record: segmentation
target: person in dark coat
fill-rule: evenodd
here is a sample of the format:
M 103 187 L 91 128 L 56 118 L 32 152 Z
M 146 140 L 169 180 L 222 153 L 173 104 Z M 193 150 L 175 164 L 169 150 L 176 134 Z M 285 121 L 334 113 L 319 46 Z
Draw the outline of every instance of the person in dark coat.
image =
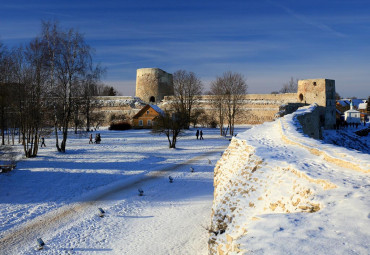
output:
M 96 133 L 95 142 L 96 144 L 100 144 L 101 140 L 101 137 L 99 132 L 97 135 Z
M 93 139 L 92 141 L 93 137 L 91 133 L 89 139 L 89 144 L 93 144 Z
M 205 139 L 203 137 L 203 133 L 201 129 L 200 132 L 200 140 L 201 140 Z
M 46 147 L 45 140 L 43 136 L 41 139 L 41 146 L 39 147 L 44 147 L 42 146 Z
M 196 133 L 196 137 L 198 140 L 199 134 L 199 130 L 197 130 Z

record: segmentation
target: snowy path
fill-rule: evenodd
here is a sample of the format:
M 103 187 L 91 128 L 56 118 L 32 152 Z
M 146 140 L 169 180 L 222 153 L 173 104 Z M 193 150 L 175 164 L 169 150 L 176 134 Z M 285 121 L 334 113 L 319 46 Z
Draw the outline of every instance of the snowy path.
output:
M 108 185 L 100 186 L 106 182 L 99 183 L 99 174 L 93 182 L 80 180 L 76 185 L 83 189 L 86 183 L 97 187 L 81 195 L 74 192 L 75 187 L 70 187 L 73 196 L 80 197 L 74 202 L 67 202 L 66 197 L 59 202 L 57 198 L 61 194 L 47 190 L 53 189 L 54 185 L 50 184 L 43 191 L 54 197 L 56 203 L 62 205 L 53 210 L 55 202 L 44 204 L 36 203 L 33 207 L 35 212 L 39 208 L 46 208 L 44 212 L 33 215 L 28 213 L 30 205 L 25 204 L 25 212 L 19 215 L 25 217 L 15 226 L 2 233 L 0 241 L 0 254 L 87 254 L 146 254 L 206 254 L 208 234 L 206 227 L 209 223 L 213 196 L 213 168 L 222 151 L 226 148 L 228 141 L 219 137 L 216 129 L 213 134 L 209 134 L 207 143 L 199 144 L 200 141 L 193 141 L 192 133 L 182 139 L 177 150 L 166 150 L 157 151 L 158 147 L 152 148 L 152 152 L 144 145 L 153 141 L 147 140 L 138 142 L 136 138 L 126 139 L 125 153 L 132 154 L 128 150 L 139 151 L 131 156 L 142 160 L 133 159 L 126 174 L 135 169 L 135 174 L 123 175 L 122 181 L 114 182 Z M 107 149 L 105 157 L 101 157 L 99 160 L 111 161 L 117 147 L 112 141 L 109 147 L 106 133 L 106 143 L 101 145 Z M 48 246 L 42 251 L 35 251 L 37 237 L 42 237 Z M 86 169 L 92 168 L 92 163 L 73 153 L 67 157 L 77 162 L 86 160 Z M 97 207 L 103 207 L 107 215 L 102 219 L 97 216 Z M 65 171 L 67 165 L 75 166 L 67 158 L 61 166 Z M 160 138 L 154 137 L 159 148 L 166 145 Z M 145 196 L 139 197 L 137 191 L 138 186 L 143 188 Z M 64 182 L 62 177 L 61 183 L 55 183 L 55 189 L 58 190 L 58 185 L 70 185 L 69 182 Z M 18 208 L 20 204 L 8 203 L 9 209 Z M 168 178 L 169 174 L 175 178 L 174 183 L 169 183 Z M 194 166 L 195 172 L 190 174 L 189 165 Z M 76 151 L 82 151 L 78 147 L 80 142 L 76 140 Z M 16 218 L 12 219 L 8 214 L 9 222 L 17 222 Z M 29 168 L 33 166 L 31 162 L 25 162 Z M 144 165 L 149 168 L 143 171 L 141 169 Z M 51 172 L 58 173 L 54 167 Z M 45 170 L 49 166 L 44 162 Z M 126 162 L 132 160 L 125 157 Z M 90 154 L 85 149 L 84 154 Z M 117 159 L 113 164 L 119 164 Z M 210 159 L 214 164 L 208 164 Z M 158 161 L 159 156 L 164 159 Z M 35 169 L 36 174 L 40 169 Z
M 368 254 L 370 241 L 369 218 L 370 201 L 368 197 L 370 189 L 370 175 L 366 173 L 337 165 L 325 160 L 322 155 L 314 155 L 308 150 L 299 146 L 287 144 L 282 138 L 278 122 L 267 123 L 262 127 L 256 127 L 242 134 L 240 138 L 246 140 L 248 144 L 256 148 L 255 155 L 267 163 L 267 167 L 273 171 L 262 168 L 261 172 L 257 171 L 252 176 L 261 179 L 261 183 L 268 178 L 263 173 L 277 174 L 273 183 L 269 183 L 269 196 L 260 201 L 268 204 L 280 200 L 288 207 L 289 201 L 284 196 L 284 190 L 290 190 L 293 183 L 310 189 L 313 193 L 314 202 L 320 204 L 320 211 L 312 213 L 286 213 L 282 211 L 268 212 L 255 210 L 256 215 L 251 215 L 260 219 L 248 221 L 247 225 L 248 233 L 240 241 L 241 247 L 253 254 L 294 254 L 298 249 L 300 253 L 315 254 Z M 321 180 L 334 184 L 337 188 L 325 189 L 322 182 L 316 180 Z M 369 162 L 370 158 L 368 154 L 361 154 Z M 240 224 L 237 219 L 233 219 L 233 224 Z M 325 147 L 331 154 L 330 148 Z M 296 178 L 298 173 L 300 180 Z M 258 209 L 258 203 L 254 204 Z

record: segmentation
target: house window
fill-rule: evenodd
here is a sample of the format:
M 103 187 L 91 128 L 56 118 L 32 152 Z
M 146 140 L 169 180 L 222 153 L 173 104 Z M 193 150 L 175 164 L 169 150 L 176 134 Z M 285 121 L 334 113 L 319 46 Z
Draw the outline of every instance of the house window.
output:
M 149 110 L 147 110 L 146 114 L 147 112 L 147 116 L 149 114 Z
M 143 120 L 139 120 L 139 126 L 143 126 Z
M 152 121 L 151 120 L 147 120 L 147 125 L 150 126 L 152 125 Z

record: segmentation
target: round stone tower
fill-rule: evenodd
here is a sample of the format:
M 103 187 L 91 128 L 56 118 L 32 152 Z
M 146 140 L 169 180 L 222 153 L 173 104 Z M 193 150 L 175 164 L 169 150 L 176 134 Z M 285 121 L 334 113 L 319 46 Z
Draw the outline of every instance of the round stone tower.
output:
M 172 74 L 170 74 L 158 68 L 143 68 L 137 69 L 136 88 L 136 97 L 141 98 L 144 102 L 151 103 L 158 103 L 166 96 L 174 95 L 173 78 Z

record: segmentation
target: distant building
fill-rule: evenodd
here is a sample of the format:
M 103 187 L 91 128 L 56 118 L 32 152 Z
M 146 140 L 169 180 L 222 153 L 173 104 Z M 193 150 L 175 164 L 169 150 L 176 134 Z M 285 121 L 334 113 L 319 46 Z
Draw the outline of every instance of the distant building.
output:
M 151 129 L 154 124 L 154 120 L 157 116 L 162 115 L 164 114 L 163 110 L 158 107 L 159 106 L 147 104 L 135 115 L 133 117 L 133 127 L 136 128 L 140 128 Z
M 370 106 L 369 104 L 370 96 L 368 100 L 364 100 L 364 102 L 359 104 L 358 109 L 360 113 L 361 120 L 362 122 L 367 121 L 369 117 L 368 117 L 370 114 Z
M 348 123 L 361 123 L 360 112 L 354 109 L 352 102 L 351 102 L 350 106 L 350 110 L 345 111 L 344 114 L 345 121 Z
M 336 107 L 337 111 L 338 111 L 342 114 L 340 115 L 344 115 L 344 112 L 348 110 L 350 110 L 350 105 L 351 101 L 346 99 L 341 99 L 336 101 Z

